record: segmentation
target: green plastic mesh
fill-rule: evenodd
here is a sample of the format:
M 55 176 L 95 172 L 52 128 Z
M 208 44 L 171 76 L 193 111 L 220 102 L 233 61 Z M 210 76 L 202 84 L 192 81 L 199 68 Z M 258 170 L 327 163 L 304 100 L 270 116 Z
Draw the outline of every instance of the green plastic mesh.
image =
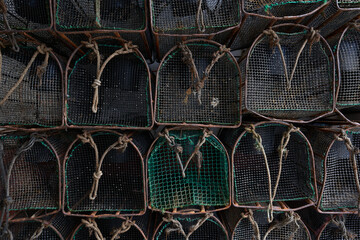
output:
M 57 29 L 61 31 L 92 30 L 100 29 L 119 30 L 141 30 L 145 29 L 146 25 L 145 0 L 120 0 L 116 1 L 108 0 L 56 0 L 55 20 Z
M 350 234 L 347 236 L 352 236 L 356 237 L 353 239 L 358 239 L 360 236 L 360 218 L 356 215 L 350 214 L 348 215 L 336 216 L 335 215 L 333 220 L 328 223 L 325 228 L 321 233 L 319 237 L 319 240 L 335 240 L 342 239 L 346 240 L 346 239 L 343 234 Z M 343 228 L 338 224 L 339 220 L 344 222 L 345 223 L 345 227 L 346 233 Z
M 149 199 L 151 208 L 163 211 L 191 207 L 197 208 L 203 206 L 226 207 L 229 203 L 229 182 L 228 161 L 225 149 L 214 136 L 209 136 L 200 149 L 203 159 L 199 169 L 193 160 L 185 172 L 185 177 L 183 177 L 181 169 L 175 153 L 169 146 L 165 138 L 161 137 L 156 141 L 148 157 Z M 185 166 L 185 160 L 193 153 L 195 145 L 198 143 L 199 138 L 203 136 L 202 131 L 184 131 L 170 131 L 170 136 L 174 136 L 176 144 L 182 145 L 183 153 L 179 154 Z
M 208 79 L 204 81 L 204 87 L 197 94 L 195 85 L 200 81 L 195 79 L 189 67 L 183 60 L 183 54 L 179 47 L 171 52 L 164 60 L 159 69 L 157 79 L 156 120 L 160 123 L 186 123 L 211 124 L 225 126 L 240 124 L 240 73 L 236 63 L 232 57 L 231 53 L 227 53 L 216 62 L 209 75 Z M 192 53 L 195 65 L 199 74 L 199 78 L 202 79 L 204 75 L 203 73 L 210 64 L 214 58 L 213 54 L 219 50 L 219 47 L 213 44 L 198 42 L 185 43 Z

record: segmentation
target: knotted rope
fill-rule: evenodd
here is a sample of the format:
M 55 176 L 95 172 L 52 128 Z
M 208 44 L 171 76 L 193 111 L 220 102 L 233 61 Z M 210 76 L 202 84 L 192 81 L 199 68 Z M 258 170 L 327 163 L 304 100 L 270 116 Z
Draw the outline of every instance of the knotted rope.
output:
M 95 220 L 90 218 L 88 220 L 84 219 L 81 220 L 81 221 L 85 226 L 85 227 L 89 229 L 89 237 L 91 237 L 94 232 L 94 234 L 96 239 L 99 240 L 105 240 L 105 239 L 102 234 Z
M 184 236 L 185 238 L 185 240 L 189 240 L 190 236 L 199 228 L 210 218 L 214 216 L 213 215 L 212 213 L 206 213 L 203 218 L 199 219 L 196 224 L 190 227 L 189 230 L 188 234 L 186 234 L 180 221 L 174 218 L 173 215 L 168 214 L 167 216 L 163 218 L 163 221 L 167 223 L 172 223 L 173 226 L 171 227 L 167 227 L 165 231 L 167 237 L 171 232 L 176 232 Z
M 92 111 L 93 113 L 97 113 L 98 109 L 99 97 L 99 88 L 101 85 L 101 77 L 104 70 L 106 66 L 114 57 L 135 52 L 135 49 L 139 47 L 137 45 L 133 45 L 131 41 L 124 43 L 122 48 L 117 50 L 113 53 L 101 64 L 101 56 L 99 50 L 99 48 L 97 42 L 90 39 L 88 42 L 84 41 L 80 42 L 87 48 L 91 48 L 96 55 L 97 61 L 97 69 L 96 78 L 92 84 L 91 86 L 95 89 L 93 98 Z
M 7 17 L 7 7 L 4 0 L 0 0 L 0 14 L 2 14 L 3 15 L 4 23 L 6 30 L 11 31 L 13 31 L 12 30 L 9 24 Z M 12 48 L 15 52 L 19 52 L 19 47 L 16 40 L 15 35 L 14 33 L 5 33 L 8 35 L 10 43 L 12 44 Z
M 43 232 L 43 230 L 47 228 L 48 226 L 46 224 L 42 223 L 40 227 L 34 232 L 30 239 L 30 240 L 34 240 L 40 237 Z
M 270 48 L 274 48 L 276 46 L 278 47 L 281 57 L 282 62 L 284 69 L 284 73 L 287 84 L 287 90 L 291 90 L 291 83 L 294 77 L 295 72 L 297 68 L 298 62 L 299 64 L 299 59 L 303 51 L 308 43 L 310 44 L 310 55 L 311 53 L 311 49 L 313 44 L 320 41 L 321 38 L 318 30 L 314 30 L 313 28 L 310 29 L 309 34 L 308 34 L 296 57 L 295 63 L 291 72 L 290 76 L 289 78 L 287 66 L 284 54 L 282 47 L 280 43 L 280 38 L 276 32 L 273 29 L 269 28 L 271 29 L 264 30 L 263 33 L 269 38 Z
M 132 226 L 136 225 L 135 224 L 135 221 L 130 220 L 132 219 L 127 218 L 126 219 L 122 224 L 120 228 L 116 229 L 113 230 L 111 234 L 112 234 L 112 236 L 111 240 L 115 240 L 120 239 L 120 235 L 130 230 Z
M 250 222 L 252 226 L 254 234 L 253 232 L 253 235 L 252 240 L 261 240 L 261 237 L 259 227 L 255 219 L 254 220 L 253 212 L 250 208 L 248 211 L 248 213 L 242 213 L 241 216 L 242 219 L 248 219 Z
M 355 178 L 356 185 L 358 193 L 358 214 L 360 217 L 360 182 L 359 178 L 357 162 L 356 155 L 360 153 L 360 149 L 359 149 L 352 144 L 351 140 L 347 135 L 346 131 L 343 129 L 341 129 L 341 132 L 339 136 L 337 135 L 335 135 L 335 139 L 338 141 L 342 141 L 344 142 L 346 147 L 349 152 L 350 158 L 350 163 L 352 166 Z
M 96 27 L 101 28 L 101 22 L 100 24 L 101 18 L 100 11 L 101 5 L 100 0 L 96 0 L 95 3 L 95 12 L 96 16 L 95 23 Z
M 266 240 L 268 236 L 273 230 L 282 228 L 292 223 L 295 223 L 296 227 L 295 229 L 287 239 L 292 240 L 293 240 L 297 232 L 300 228 L 300 226 L 298 222 L 300 220 L 300 216 L 297 213 L 293 212 L 288 212 L 290 213 L 285 213 L 285 218 L 281 221 L 277 223 L 272 225 L 267 231 L 263 239 L 264 240 Z
M 26 66 L 19 79 L 13 87 L 9 90 L 5 96 L 0 102 L 0 106 L 2 106 L 8 99 L 16 89 L 17 89 L 24 79 L 30 68 L 34 62 L 39 53 L 45 55 L 45 59 L 41 65 L 37 67 L 37 75 L 41 81 L 42 76 L 45 72 L 48 65 L 49 55 L 50 51 L 53 49 L 46 47 L 47 46 L 43 44 L 38 46 L 27 66 Z
M 203 0 L 198 0 L 198 6 L 196 18 L 196 22 L 199 32 L 200 32 L 204 33 L 206 29 L 205 23 L 204 21 L 204 17 L 202 9 L 202 6 Z
M 353 240 L 357 238 L 358 237 L 357 234 L 353 233 L 352 231 L 348 230 L 347 229 L 345 225 L 345 217 L 343 216 L 338 216 L 337 219 L 333 218 L 332 221 L 333 224 L 340 230 L 342 234 L 342 238 L 348 240 Z
M 191 74 L 192 82 L 191 86 L 187 89 L 186 94 L 184 101 L 185 105 L 186 103 L 187 105 L 189 96 L 192 94 L 194 88 L 197 95 L 198 101 L 200 105 L 202 104 L 201 99 L 201 92 L 205 85 L 205 81 L 208 80 L 211 71 L 214 66 L 219 60 L 221 58 L 226 54 L 230 52 L 230 49 L 223 45 L 220 46 L 218 51 L 214 52 L 212 61 L 211 62 L 206 68 L 204 74 L 204 76 L 200 79 L 198 71 L 194 61 L 192 53 L 188 46 L 183 43 L 179 43 L 178 47 L 181 49 L 182 55 L 183 55 L 182 60 L 190 69 Z
M 275 184 L 272 190 L 272 182 L 271 173 L 267 156 L 264 147 L 262 143 L 262 137 L 256 132 L 254 124 L 249 126 L 244 129 L 249 133 L 251 133 L 256 142 L 256 150 L 261 151 L 264 157 L 265 163 L 268 179 L 269 203 L 267 211 L 267 216 L 268 222 L 272 222 L 274 218 L 273 213 L 273 203 L 275 199 L 277 191 L 279 185 L 282 172 L 282 168 L 284 156 L 286 160 L 288 155 L 288 151 L 286 148 L 290 140 L 291 133 L 299 131 L 299 128 L 296 128 L 292 125 L 289 126 L 288 130 L 284 132 L 278 149 L 279 155 L 279 168 L 278 173 Z

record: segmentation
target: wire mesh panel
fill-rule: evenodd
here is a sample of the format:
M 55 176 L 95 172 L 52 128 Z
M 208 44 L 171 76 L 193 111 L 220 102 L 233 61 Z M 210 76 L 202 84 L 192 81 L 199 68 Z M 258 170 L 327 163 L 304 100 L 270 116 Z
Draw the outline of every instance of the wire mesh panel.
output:
M 125 215 L 142 214 L 146 208 L 145 197 L 143 152 L 138 149 L 147 149 L 147 146 L 136 146 L 130 134 L 123 134 L 112 131 L 96 131 L 92 132 L 85 132 L 77 138 L 69 148 L 64 166 L 64 192 L 63 196 L 64 200 L 64 210 L 66 214 L 82 216 L 94 215 L 101 216 L 115 216 Z
M 201 240 L 229 240 L 226 230 L 217 217 L 211 213 L 206 214 L 198 215 L 186 215 L 182 216 L 174 215 L 168 215 L 164 216 L 162 222 L 157 226 L 156 230 L 152 239 L 155 240 L 180 240 L 184 239 Z
M 8 134 L 0 137 L 0 168 L 1 174 L 0 197 L 2 200 L 2 205 L 0 223 L 3 227 L 4 232 L 8 227 L 8 223 L 11 211 L 42 210 L 41 212 L 32 215 L 38 217 L 56 212 L 60 209 L 60 178 L 59 174 L 60 166 L 59 160 L 53 147 L 45 137 L 36 134 L 28 135 L 16 135 Z
M 25 45 L 21 45 L 19 52 L 15 52 L 9 48 L 1 49 L 2 58 L 1 67 L 0 110 L 0 125 L 11 126 L 24 126 L 49 127 L 54 127 L 61 126 L 63 122 L 63 96 L 62 92 L 63 86 L 61 65 L 53 53 L 51 48 L 49 48 L 44 45 L 35 45 L 30 43 Z
M 227 48 L 211 41 L 198 39 L 184 42 L 173 48 L 163 60 L 159 67 L 157 75 L 156 118 L 157 123 L 162 124 L 187 124 L 207 126 L 212 125 L 227 127 L 236 126 L 240 124 L 241 117 L 240 102 L 240 70 L 234 58 Z
M 213 134 L 207 130 L 183 130 L 175 129 L 173 130 L 165 130 L 158 139 L 154 142 L 148 155 L 147 166 L 148 170 L 149 196 L 150 209 L 167 212 L 211 211 L 215 211 L 209 207 L 216 207 L 217 210 L 230 206 L 229 179 L 229 166 L 228 157 L 225 148 Z
M 287 240 L 291 239 L 296 240 L 311 240 L 310 233 L 298 214 L 294 212 L 276 212 L 274 221 L 270 224 L 267 220 L 267 216 L 266 212 L 261 210 L 255 211 L 248 210 L 248 211 L 241 214 L 241 217 L 234 230 L 232 236 L 232 240 L 253 239 L 281 240 Z
M 334 58 L 331 49 L 324 39 L 320 36 L 318 32 L 301 25 L 285 24 L 264 31 L 253 44 L 245 60 L 246 66 L 245 86 L 246 84 L 245 101 L 246 109 L 253 113 L 268 119 L 286 119 L 293 122 L 300 121 L 312 121 L 332 112 L 334 108 L 335 83 L 334 78 L 334 71 L 335 67 Z M 289 32 L 282 29 L 290 26 L 295 28 Z
M 327 224 L 321 232 L 317 239 L 320 240 L 340 240 L 345 239 L 343 240 L 358 239 L 360 236 L 360 219 L 358 215 L 350 214 L 346 214 L 348 215 L 334 215 L 331 221 L 327 223 Z
M 83 43 L 73 54 L 69 60 L 66 74 L 67 78 L 67 97 L 66 101 L 67 115 L 67 124 L 72 127 L 81 126 L 93 126 L 126 128 L 150 128 L 153 124 L 151 97 L 150 72 L 147 64 L 141 53 L 137 50 L 137 46 L 129 42 L 122 45 L 112 45 L 116 40 L 112 39 L 111 44 L 98 43 L 101 39 L 94 39 Z M 78 59 L 75 54 L 82 49 L 85 54 Z
M 360 146 L 360 131 L 358 128 L 340 129 L 333 129 L 335 130 L 326 129 L 322 130 L 311 128 L 310 127 L 308 135 L 312 142 L 314 141 L 318 143 L 313 145 L 314 154 L 318 156 L 315 160 L 318 168 L 317 172 L 321 172 L 317 176 L 318 181 L 321 185 L 321 189 L 318 204 L 319 210 L 323 212 L 333 212 L 337 213 L 348 212 L 357 212 L 360 205 L 360 186 L 359 171 L 358 167 L 359 163 L 358 147 Z

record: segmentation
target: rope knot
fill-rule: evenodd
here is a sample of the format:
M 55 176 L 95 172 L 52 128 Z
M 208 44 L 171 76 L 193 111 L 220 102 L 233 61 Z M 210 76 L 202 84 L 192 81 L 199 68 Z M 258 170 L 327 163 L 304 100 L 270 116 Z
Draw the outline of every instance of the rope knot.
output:
M 332 223 L 337 226 L 340 231 L 341 231 L 342 235 L 343 238 L 348 240 L 352 240 L 357 238 L 357 234 L 354 233 L 346 228 L 345 221 L 345 217 L 343 216 L 339 216 L 339 217 L 332 219 Z
M 267 36 L 268 36 L 271 49 L 272 48 L 273 48 L 278 45 L 280 44 L 280 39 L 276 32 L 273 29 L 269 28 L 271 29 L 264 30 L 263 33 Z
M 93 179 L 97 181 L 100 179 L 103 174 L 103 172 L 101 171 L 96 171 L 98 172 L 94 172 L 93 175 Z
M 95 41 L 94 42 L 91 38 L 87 41 L 81 41 L 81 45 L 82 44 L 87 48 L 93 48 L 97 47 L 97 45 Z
M 95 89 L 101 86 L 101 81 L 99 79 L 95 79 L 92 85 L 91 86 Z
M 79 135 L 81 134 L 77 135 L 77 138 L 81 140 L 83 144 L 90 143 L 92 142 L 92 138 L 90 133 L 86 131 L 84 131 L 83 134 Z
M 118 142 L 117 140 L 118 146 L 113 148 L 121 151 L 121 153 L 125 152 L 126 148 L 127 150 L 128 145 L 132 140 L 132 138 L 130 138 L 126 135 L 121 135 L 120 137 L 119 135 Z
M 39 53 L 44 55 L 49 52 L 52 51 L 52 48 L 47 47 L 45 44 L 40 44 L 42 45 L 37 46 L 37 50 Z
M 105 240 L 100 230 L 97 225 L 97 224 L 94 219 L 88 219 L 90 220 L 82 219 L 81 221 L 85 226 L 85 227 L 89 229 L 89 236 L 90 238 L 95 231 L 95 236 L 97 240 Z
M 120 239 L 120 234 L 122 234 L 130 230 L 130 229 L 134 224 L 135 226 L 135 221 L 131 221 L 131 220 L 127 218 L 122 224 L 120 228 L 116 229 L 113 230 L 111 234 L 113 235 L 111 239 L 111 240 L 115 240 Z

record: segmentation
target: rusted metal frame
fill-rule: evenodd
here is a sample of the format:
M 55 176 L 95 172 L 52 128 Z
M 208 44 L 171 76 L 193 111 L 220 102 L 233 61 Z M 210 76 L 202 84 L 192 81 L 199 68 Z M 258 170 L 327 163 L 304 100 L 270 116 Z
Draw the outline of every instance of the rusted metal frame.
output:
M 322 234 L 325 231 L 326 227 L 338 216 L 334 215 L 336 216 L 331 216 L 331 219 L 329 220 L 322 226 L 318 235 L 316 238 L 316 240 L 320 240 L 320 238 Z M 350 214 L 352 213 L 343 212 L 342 213 L 338 213 L 338 215 L 341 215 Z
M 144 157 L 138 148 L 132 140 L 129 144 L 135 149 L 139 156 L 141 162 L 143 178 L 144 204 L 144 210 L 137 213 L 121 213 L 121 211 L 113 211 L 116 213 L 110 214 L 105 214 L 97 215 L 97 211 L 87 211 L 93 213 L 89 214 L 79 214 L 70 212 L 66 210 L 66 165 L 69 160 L 70 154 L 74 146 L 79 140 L 78 136 L 70 145 L 67 150 L 63 161 L 62 172 L 62 178 L 60 182 L 62 183 L 62 190 L 61 209 L 63 214 L 67 216 L 81 217 L 102 218 L 109 218 L 113 217 L 122 219 L 128 216 L 140 216 L 145 214 L 147 207 L 147 190 L 146 192 L 147 186 L 146 181 Z M 104 129 L 100 130 L 92 130 L 88 132 L 91 135 L 95 133 L 110 133 L 115 134 L 120 136 L 121 133 L 117 131 L 108 129 Z M 136 132 L 130 132 L 127 136 L 132 136 Z
M 336 86 L 336 60 L 333 54 L 329 45 L 322 35 L 320 37 L 321 41 L 327 48 L 331 56 L 329 56 L 332 60 L 332 66 L 333 64 L 332 71 L 333 78 L 332 89 L 332 96 L 334 96 L 332 106 L 332 110 L 328 112 L 321 114 L 314 115 L 314 117 L 309 120 L 291 119 L 285 119 L 277 118 L 266 116 L 254 110 L 248 108 L 247 83 L 247 74 L 245 74 L 245 93 L 244 91 L 245 108 L 244 110 L 252 113 L 260 117 L 269 121 L 281 121 L 293 123 L 298 123 L 303 124 L 310 123 L 330 115 L 334 113 L 336 108 L 336 101 L 335 97 L 336 91 L 339 86 L 340 85 Z M 310 28 L 306 26 L 298 24 L 284 23 L 286 24 L 280 24 L 273 27 L 276 28 L 287 26 L 303 28 L 303 29 L 310 30 Z M 253 50 L 257 43 L 264 35 L 263 33 L 258 36 L 249 49 L 248 54 Z M 247 54 L 246 59 L 246 70 L 249 66 L 249 59 Z
M 131 130 L 149 130 L 153 128 L 154 124 L 154 110 L 152 94 L 151 73 L 148 65 L 144 57 L 138 49 L 134 49 L 135 54 L 142 59 L 147 70 L 148 78 L 148 86 L 150 106 L 151 121 L 151 125 L 148 127 L 128 127 L 112 126 L 108 126 L 102 125 L 104 126 L 82 125 L 73 125 L 68 123 L 67 109 L 68 97 L 67 98 L 68 92 L 68 81 L 69 73 L 72 69 L 71 67 L 71 63 L 78 52 L 80 52 L 81 48 L 84 47 L 84 44 L 80 44 L 73 52 L 69 58 L 66 67 L 65 71 L 64 92 L 65 97 L 64 104 L 64 112 L 65 128 L 82 129 L 86 128 L 97 129 L 108 129 Z M 113 36 L 99 36 L 101 37 L 96 37 L 92 39 L 93 41 L 105 39 L 111 39 L 118 40 L 123 43 L 124 39 Z
M 239 123 L 235 125 L 226 125 L 212 124 L 190 123 L 182 122 L 184 123 L 161 123 L 157 121 L 156 116 L 154 120 L 154 121 L 156 125 L 163 126 L 189 126 L 203 128 L 211 128 L 215 127 L 226 128 L 237 128 L 241 126 L 242 116 L 242 93 L 241 86 L 242 88 L 241 81 L 241 71 L 239 66 L 234 56 L 230 53 L 228 55 L 234 62 L 237 69 L 239 73 L 239 108 L 239 114 L 240 116 Z M 159 65 L 158 72 L 157 70 L 156 76 L 155 93 L 154 116 L 156 115 L 157 111 L 157 103 L 159 82 L 160 68 L 166 60 L 167 56 L 171 54 L 176 48 L 177 50 L 177 46 L 174 46 L 169 50 L 163 58 Z M 218 43 L 211 40 L 203 39 L 192 39 L 184 42 L 184 44 L 186 44 L 196 42 L 202 42 L 212 44 L 219 47 L 222 45 Z

